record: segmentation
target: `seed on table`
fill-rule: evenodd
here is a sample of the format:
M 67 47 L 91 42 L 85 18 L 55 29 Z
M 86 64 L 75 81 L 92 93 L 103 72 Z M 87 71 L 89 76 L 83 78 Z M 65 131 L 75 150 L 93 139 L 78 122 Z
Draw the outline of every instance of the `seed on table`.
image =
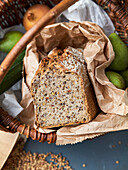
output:
M 118 141 L 118 144 L 121 144 L 121 141 Z
M 86 167 L 86 164 L 81 165 L 84 167 Z
M 116 164 L 119 164 L 119 161 L 117 159 Z

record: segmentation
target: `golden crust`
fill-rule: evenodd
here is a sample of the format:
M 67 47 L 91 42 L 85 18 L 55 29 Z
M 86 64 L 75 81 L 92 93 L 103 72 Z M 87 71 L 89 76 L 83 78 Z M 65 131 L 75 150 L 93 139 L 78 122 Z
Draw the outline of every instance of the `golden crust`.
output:
M 78 122 L 65 124 L 63 123 L 62 125 L 62 123 L 58 125 L 54 125 L 56 126 L 52 125 L 52 127 L 50 126 L 44 126 L 46 127 L 42 126 L 38 126 L 41 128 L 45 129 L 52 128 L 56 128 L 62 126 L 68 126 L 81 124 L 90 122 L 88 121 L 82 121 L 80 122 L 76 123 Z M 38 123 L 37 126 L 39 125 Z

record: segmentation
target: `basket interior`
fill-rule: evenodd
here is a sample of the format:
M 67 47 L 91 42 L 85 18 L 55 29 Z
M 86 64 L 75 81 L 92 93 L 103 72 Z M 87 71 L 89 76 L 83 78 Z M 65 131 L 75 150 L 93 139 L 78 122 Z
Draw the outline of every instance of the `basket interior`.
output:
M 45 4 L 49 6 L 51 8 L 61 0 L 21 0 L 1 0 L 0 3 L 0 28 L 4 29 L 5 28 L 15 25 L 23 24 L 22 23 L 23 15 L 29 7 L 35 4 Z M 123 41 L 128 45 L 128 28 L 126 29 L 124 26 L 128 27 L 128 7 L 127 1 L 123 0 L 106 0 L 108 1 L 102 0 L 94 0 L 97 4 L 103 7 L 104 9 L 108 14 L 112 21 L 114 25 L 116 30 Z M 116 10 L 116 6 L 118 7 L 118 11 L 116 11 L 118 17 L 116 16 L 115 15 L 113 11 Z M 121 18 L 124 25 L 120 22 Z

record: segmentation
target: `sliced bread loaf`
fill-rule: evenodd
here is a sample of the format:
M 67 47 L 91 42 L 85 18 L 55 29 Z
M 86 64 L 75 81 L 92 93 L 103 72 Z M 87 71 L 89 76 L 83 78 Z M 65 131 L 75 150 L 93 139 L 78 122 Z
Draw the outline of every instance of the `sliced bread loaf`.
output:
M 95 117 L 97 112 L 97 108 L 96 99 L 88 77 L 87 72 L 86 64 L 83 57 L 81 49 L 77 50 L 70 47 L 66 49 L 60 50 L 54 49 L 51 54 L 42 60 L 37 71 L 36 72 L 31 84 L 31 92 L 33 99 L 34 107 L 36 115 L 36 123 L 37 127 L 49 128 L 67 125 L 83 123 L 88 122 Z

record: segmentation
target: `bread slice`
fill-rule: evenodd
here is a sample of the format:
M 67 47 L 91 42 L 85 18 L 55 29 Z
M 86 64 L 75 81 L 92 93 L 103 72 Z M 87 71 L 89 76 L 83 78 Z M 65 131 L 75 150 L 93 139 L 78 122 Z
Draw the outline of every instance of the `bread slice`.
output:
M 34 108 L 36 115 L 36 123 L 37 127 L 50 128 L 68 125 L 88 122 L 93 119 L 96 115 L 97 111 L 97 105 L 95 95 L 92 88 L 88 77 L 86 65 L 81 50 L 77 50 L 73 48 L 69 47 L 69 48 L 63 50 L 56 50 L 58 49 L 53 50 L 52 54 L 48 55 L 45 59 L 42 60 L 37 71 L 36 72 L 31 84 L 31 93 L 33 98 Z

